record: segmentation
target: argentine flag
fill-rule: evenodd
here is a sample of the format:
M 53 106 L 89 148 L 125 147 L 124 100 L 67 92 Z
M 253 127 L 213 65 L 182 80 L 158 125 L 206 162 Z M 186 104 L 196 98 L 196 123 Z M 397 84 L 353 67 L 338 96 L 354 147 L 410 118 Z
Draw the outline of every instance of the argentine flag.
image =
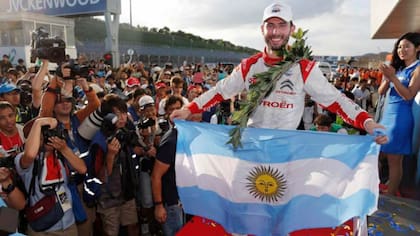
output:
M 377 158 L 380 147 L 373 142 L 372 136 L 354 136 L 331 133 L 304 131 L 292 131 L 250 128 L 244 129 L 242 140 L 243 148 L 234 149 L 225 143 L 229 140 L 229 131 L 233 126 L 216 125 L 176 120 L 178 135 L 176 161 L 176 179 L 179 195 L 184 208 L 187 213 L 211 219 L 221 224 L 229 233 L 250 234 L 261 236 L 282 235 L 301 229 L 328 227 L 338 226 L 354 216 L 363 217 L 376 211 L 379 185 Z

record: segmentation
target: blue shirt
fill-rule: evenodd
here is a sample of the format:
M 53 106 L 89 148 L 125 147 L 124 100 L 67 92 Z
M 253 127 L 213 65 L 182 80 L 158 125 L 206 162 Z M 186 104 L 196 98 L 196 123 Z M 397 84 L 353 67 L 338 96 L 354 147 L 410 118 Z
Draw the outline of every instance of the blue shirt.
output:
M 23 181 L 26 189 L 29 193 L 29 189 L 31 181 L 34 164 L 33 162 L 28 168 L 24 169 L 20 166 L 20 160 L 24 153 L 19 153 L 15 158 L 15 165 L 16 171 Z M 46 232 L 63 230 L 66 229 L 75 223 L 75 218 L 72 209 L 68 209 L 64 214 L 63 218 L 58 222 L 46 231 Z M 31 204 L 34 204 L 46 195 L 40 191 L 39 184 L 39 180 L 38 175 L 35 179 L 34 193 L 29 196 Z M 68 180 L 64 166 L 62 164 L 61 172 L 64 177 L 64 182 L 62 185 L 64 188 L 71 205 L 72 201 L 70 189 L 67 187 Z M 38 173 L 39 176 L 42 173 Z

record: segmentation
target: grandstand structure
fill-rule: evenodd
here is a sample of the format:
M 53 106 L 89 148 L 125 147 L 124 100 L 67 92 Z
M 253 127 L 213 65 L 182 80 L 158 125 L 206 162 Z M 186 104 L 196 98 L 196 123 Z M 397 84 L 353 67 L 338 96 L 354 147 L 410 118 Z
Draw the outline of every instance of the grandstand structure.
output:
M 135 45 L 130 42 L 119 42 L 120 63 L 128 62 L 130 57 L 127 53 L 128 49 L 134 49 L 134 54 L 132 57 L 132 61 L 141 61 L 146 64 L 155 64 L 162 65 L 169 62 L 177 66 L 181 66 L 184 62 L 191 63 L 199 63 L 203 64 L 208 63 L 220 63 L 218 62 L 238 64 L 242 59 L 250 56 L 250 54 L 230 51 L 206 49 L 202 48 L 171 47 L 166 45 L 159 46 L 157 45 Z M 83 42 L 78 41 L 76 45 L 79 54 L 84 54 L 92 59 L 98 59 L 103 57 L 103 52 L 105 52 L 105 45 L 100 42 L 87 41 Z

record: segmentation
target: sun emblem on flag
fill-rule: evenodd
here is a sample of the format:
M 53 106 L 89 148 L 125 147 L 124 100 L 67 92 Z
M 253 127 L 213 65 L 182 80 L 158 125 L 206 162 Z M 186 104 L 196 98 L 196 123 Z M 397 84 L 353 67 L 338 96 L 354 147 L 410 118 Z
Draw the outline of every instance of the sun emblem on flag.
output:
M 283 174 L 277 169 L 270 166 L 257 166 L 250 171 L 249 175 L 246 179 L 248 180 L 246 187 L 249 193 L 256 198 L 269 203 L 276 202 L 284 195 L 286 188 L 286 180 Z

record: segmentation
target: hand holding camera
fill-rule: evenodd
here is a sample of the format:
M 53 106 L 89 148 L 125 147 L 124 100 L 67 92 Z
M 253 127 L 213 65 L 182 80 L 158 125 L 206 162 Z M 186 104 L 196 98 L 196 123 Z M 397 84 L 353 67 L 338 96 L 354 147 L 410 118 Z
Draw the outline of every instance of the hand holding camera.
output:
M 119 151 L 121 146 L 120 143 L 116 137 L 115 137 L 111 139 L 107 146 L 108 148 L 108 154 L 112 156 L 112 157 L 116 157 L 115 156 L 118 152 Z
M 66 79 L 71 77 L 71 70 L 70 65 L 69 63 L 65 63 L 61 65 L 61 77 L 66 80 Z
M 49 117 L 43 117 L 35 120 L 36 124 L 40 126 L 38 127 L 46 127 L 42 129 L 52 129 L 56 128 L 58 123 L 56 119 L 57 118 Z
M 50 136 L 52 137 L 48 137 L 48 145 L 52 146 L 55 149 L 60 152 L 61 152 L 66 148 L 68 147 L 65 140 L 59 137 L 55 136 Z
M 80 77 L 76 79 L 76 84 L 85 91 L 88 91 L 89 89 L 89 85 L 86 78 L 82 77 Z

